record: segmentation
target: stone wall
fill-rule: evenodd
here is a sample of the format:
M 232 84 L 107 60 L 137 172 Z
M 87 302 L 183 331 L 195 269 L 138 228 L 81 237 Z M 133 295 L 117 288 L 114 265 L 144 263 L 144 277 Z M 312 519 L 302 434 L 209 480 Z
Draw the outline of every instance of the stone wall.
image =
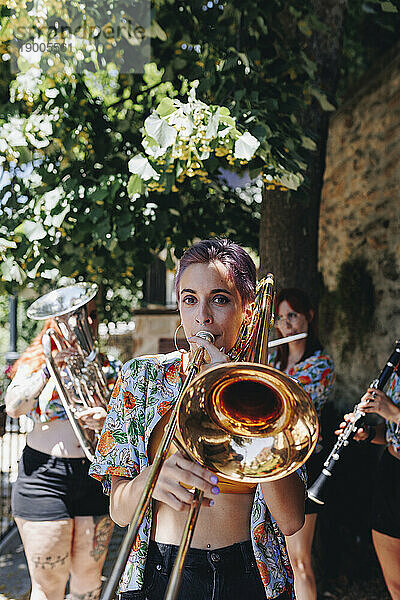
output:
M 167 353 L 175 350 L 174 343 L 174 334 L 177 327 L 180 322 L 180 318 L 176 309 L 163 308 L 162 307 L 155 309 L 141 309 L 134 311 L 132 318 L 132 323 L 134 323 L 134 329 L 129 331 L 116 333 L 105 333 L 100 336 L 100 346 L 102 350 L 112 355 L 122 361 L 123 363 L 132 358 L 144 355 L 162 353 Z M 179 348 L 186 349 L 188 346 L 184 338 L 182 329 L 179 329 L 177 342 Z
M 149 354 L 156 354 L 160 352 L 164 352 L 173 351 L 173 340 L 175 331 L 180 322 L 180 318 L 177 310 L 148 310 L 144 309 L 135 312 L 133 316 L 136 327 L 133 335 L 133 356 L 139 356 Z M 170 340 L 169 347 L 166 347 L 166 340 Z
M 331 313 L 335 312 L 331 323 L 320 323 L 337 366 L 339 399 L 346 405 L 355 402 L 364 388 L 381 370 L 397 339 L 400 335 L 400 46 L 376 65 L 361 84 L 357 91 L 331 118 L 321 207 L 319 251 L 320 267 Z M 375 300 L 372 318 L 360 323 L 358 330 L 353 331 L 354 340 L 348 340 L 349 331 L 344 330 L 340 303 L 334 304 L 338 297 L 338 279 L 343 265 L 351 268 L 355 260 L 364 261 L 366 272 L 372 278 Z M 363 290 L 351 287 L 352 283 L 347 274 L 347 284 L 352 291 L 355 306 L 363 296 Z M 354 281 L 358 281 L 359 274 L 354 272 Z M 357 323 L 357 313 L 353 319 Z

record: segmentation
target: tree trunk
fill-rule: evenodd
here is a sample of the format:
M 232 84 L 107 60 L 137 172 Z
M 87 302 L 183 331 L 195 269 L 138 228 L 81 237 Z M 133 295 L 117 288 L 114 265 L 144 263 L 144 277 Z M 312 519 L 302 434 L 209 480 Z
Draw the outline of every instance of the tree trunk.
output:
M 260 266 L 261 276 L 271 271 L 274 275 L 278 289 L 286 287 L 296 287 L 308 290 L 313 290 L 317 288 L 317 261 L 318 219 L 319 203 L 313 195 L 306 202 L 296 199 L 295 195 L 286 192 L 270 191 L 264 191 L 261 215 L 260 238 L 259 243 L 261 262 Z
M 264 191 L 260 228 L 260 275 L 272 271 L 275 275 L 278 289 L 285 287 L 300 287 L 309 293 L 315 303 L 318 299 L 318 230 L 320 199 L 324 173 L 326 145 L 328 133 L 329 113 L 323 111 L 317 101 L 313 100 L 301 119 L 316 141 L 317 149 L 312 156 L 307 173 L 309 188 L 309 192 L 306 199 L 300 197 L 296 192 Z M 309 53 L 317 65 L 315 84 L 323 90 L 332 103 L 336 91 L 341 53 L 343 24 L 347 0 L 314 0 L 314 12 L 324 25 L 323 31 L 314 33 L 310 39 Z

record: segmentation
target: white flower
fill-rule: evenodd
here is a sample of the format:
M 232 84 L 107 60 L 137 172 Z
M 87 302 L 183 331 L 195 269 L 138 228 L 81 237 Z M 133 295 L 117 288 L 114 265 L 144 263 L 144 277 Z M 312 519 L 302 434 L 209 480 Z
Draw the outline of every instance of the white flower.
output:
M 64 195 L 62 187 L 58 187 L 54 189 L 45 193 L 42 197 L 42 199 L 44 202 L 45 207 L 46 211 L 51 211 L 58 204 L 60 200 Z
M 159 157 L 164 155 L 167 149 L 161 147 L 157 144 L 153 142 L 153 144 L 150 140 L 145 138 L 142 142 L 142 144 L 145 150 L 146 154 L 147 154 L 155 159 Z
M 257 138 L 253 136 L 248 132 L 246 132 L 238 138 L 235 142 L 234 153 L 235 158 L 246 160 L 251 160 L 260 144 Z
M 32 173 L 28 176 L 26 180 L 29 185 L 30 188 L 34 188 L 40 186 L 42 183 L 42 179 L 40 175 L 34 171 L 32 171 Z
M 181 136 L 186 137 L 190 137 L 193 131 L 193 123 L 190 117 L 186 116 L 181 116 L 180 111 L 176 111 L 168 117 L 168 121 L 170 125 L 174 125 L 177 130 L 179 130 Z
M 0 137 L 6 139 L 10 147 L 27 146 L 27 142 L 23 133 L 23 126 L 25 122 L 23 118 L 11 117 L 8 122 L 3 124 L 0 128 Z
M 37 91 L 37 87 L 41 77 L 41 69 L 36 65 L 31 67 L 25 72 L 19 72 L 16 77 L 18 92 L 33 93 Z
M 53 133 L 51 119 L 46 115 L 34 115 L 29 116 L 28 122 L 27 129 L 31 129 L 32 128 L 37 130 L 45 136 L 51 135 Z
M 50 88 L 45 90 L 45 95 L 49 98 L 54 98 L 59 94 L 59 90 L 58 90 L 55 88 Z
M 219 110 L 217 110 L 217 112 L 209 119 L 205 135 L 206 139 L 208 139 L 215 138 L 217 134 L 219 122 Z
M 128 168 L 131 173 L 139 175 L 142 179 L 146 181 L 150 179 L 158 180 L 160 176 L 153 168 L 147 158 L 141 155 L 137 155 L 131 159 L 128 164 Z
M 166 120 L 160 117 L 157 112 L 154 112 L 145 120 L 144 125 L 146 133 L 156 141 L 160 147 L 164 147 L 166 148 L 173 145 L 175 141 L 177 134 L 176 129 L 168 124 Z

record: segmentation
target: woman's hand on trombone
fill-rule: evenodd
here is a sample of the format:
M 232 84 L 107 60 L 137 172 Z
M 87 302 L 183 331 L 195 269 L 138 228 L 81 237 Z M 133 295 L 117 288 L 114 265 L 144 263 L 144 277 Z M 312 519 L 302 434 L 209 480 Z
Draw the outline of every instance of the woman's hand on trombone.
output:
M 230 362 L 230 358 L 225 354 L 225 349 L 223 348 L 219 349 L 214 345 L 210 342 L 202 338 L 196 336 L 188 337 L 188 342 L 192 345 L 196 347 L 202 347 L 205 349 L 204 358 L 205 362 L 200 369 L 200 371 L 203 371 L 210 367 L 218 364 Z
M 215 474 L 177 452 L 169 457 L 162 466 L 152 497 L 159 501 L 163 502 L 178 511 L 187 510 L 193 499 L 193 493 L 182 485 L 192 488 L 196 487 L 204 492 L 203 506 L 210 507 L 214 504 L 214 499 L 219 492 L 217 484 L 218 479 Z M 110 516 L 122 528 L 131 522 L 135 507 L 139 499 L 148 478 L 149 466 L 139 473 L 133 480 L 120 476 L 112 476 L 110 503 Z
M 153 493 L 153 498 L 168 505 L 175 510 L 180 511 L 184 511 L 192 504 L 193 498 L 192 488 L 197 488 L 204 492 L 203 506 L 212 506 L 214 503 L 214 499 L 219 492 L 218 484 L 218 478 L 215 474 L 188 458 L 179 451 L 172 455 L 165 461 L 163 465 Z

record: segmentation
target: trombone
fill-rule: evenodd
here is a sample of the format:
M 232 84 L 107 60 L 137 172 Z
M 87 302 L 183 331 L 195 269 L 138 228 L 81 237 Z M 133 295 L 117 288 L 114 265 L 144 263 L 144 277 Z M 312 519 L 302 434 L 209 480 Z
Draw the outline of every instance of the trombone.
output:
M 254 311 L 250 325 L 243 325 L 229 356 L 233 362 L 212 367 L 202 374 L 198 375 L 203 359 L 204 348 L 197 349 L 190 363 L 187 377 L 172 411 L 170 419 L 158 449 L 145 486 L 126 534 L 112 572 L 102 595 L 102 600 L 112 600 L 127 561 L 132 545 L 151 499 L 153 490 L 173 439 L 195 460 L 218 475 L 232 481 L 248 483 L 256 483 L 275 480 L 289 475 L 301 466 L 312 453 L 318 439 L 318 418 L 310 398 L 299 384 L 276 369 L 266 366 L 268 351 L 268 334 L 273 321 L 274 291 L 274 277 L 270 274 L 258 284 Z M 203 495 L 200 490 L 195 490 L 181 542 L 166 593 L 165 600 L 175 600 L 178 593 L 186 554 L 191 542 Z M 199 337 L 210 336 L 209 332 L 198 332 Z

